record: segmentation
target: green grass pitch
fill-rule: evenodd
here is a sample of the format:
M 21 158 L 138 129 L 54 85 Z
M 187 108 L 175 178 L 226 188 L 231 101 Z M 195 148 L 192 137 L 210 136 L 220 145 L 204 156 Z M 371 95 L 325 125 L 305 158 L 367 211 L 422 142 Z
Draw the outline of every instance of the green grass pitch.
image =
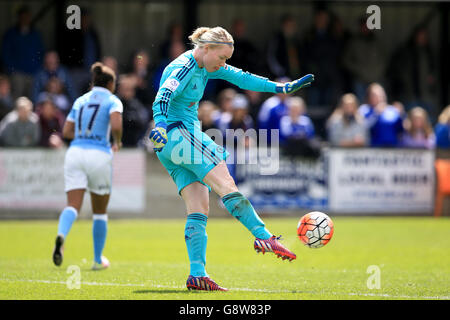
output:
M 64 260 L 62 267 L 54 267 L 51 257 L 58 221 L 0 221 L 0 299 L 193 299 L 197 300 L 276 299 L 450 299 L 450 219 L 399 217 L 334 217 L 335 233 L 329 244 L 319 249 L 308 249 L 298 239 L 295 232 L 298 218 L 264 218 L 270 231 L 284 236 L 283 243 L 298 255 L 294 262 L 282 261 L 272 254 L 257 254 L 253 249 L 253 237 L 236 219 L 212 219 L 208 221 L 207 273 L 219 284 L 230 289 L 230 292 L 190 292 L 185 287 L 189 269 L 184 239 L 184 220 L 110 220 L 105 253 L 112 265 L 108 270 L 90 271 L 93 255 L 91 229 L 92 221 L 82 220 L 75 222 L 66 242 Z M 74 277 L 78 274 L 72 270 L 79 270 L 79 289 Z

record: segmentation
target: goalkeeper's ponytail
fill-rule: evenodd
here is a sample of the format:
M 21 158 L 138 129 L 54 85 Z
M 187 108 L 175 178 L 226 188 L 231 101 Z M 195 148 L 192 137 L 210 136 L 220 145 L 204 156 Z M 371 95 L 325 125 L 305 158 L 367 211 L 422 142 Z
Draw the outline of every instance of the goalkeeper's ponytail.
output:
M 228 31 L 221 27 L 216 27 L 212 28 L 206 27 L 198 27 L 192 34 L 189 38 L 192 44 L 196 47 L 201 47 L 207 44 L 213 46 L 224 44 L 228 45 L 233 46 L 234 42 L 233 38 Z

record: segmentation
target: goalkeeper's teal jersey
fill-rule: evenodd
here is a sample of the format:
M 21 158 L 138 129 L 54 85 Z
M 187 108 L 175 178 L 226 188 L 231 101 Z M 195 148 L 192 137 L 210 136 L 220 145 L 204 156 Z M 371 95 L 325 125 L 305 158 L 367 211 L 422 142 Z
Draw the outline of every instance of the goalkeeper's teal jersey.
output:
M 181 121 L 187 126 L 194 125 L 198 120 L 198 105 L 203 95 L 206 84 L 209 79 L 223 79 L 243 89 L 255 91 L 275 93 L 276 84 L 268 79 L 246 72 L 232 66 L 227 65 L 214 72 L 209 72 L 204 68 L 199 67 L 193 55 L 193 50 L 189 50 L 181 55 L 169 64 L 164 71 L 160 83 L 160 87 L 152 107 L 155 123 L 163 122 L 169 124 L 174 122 Z

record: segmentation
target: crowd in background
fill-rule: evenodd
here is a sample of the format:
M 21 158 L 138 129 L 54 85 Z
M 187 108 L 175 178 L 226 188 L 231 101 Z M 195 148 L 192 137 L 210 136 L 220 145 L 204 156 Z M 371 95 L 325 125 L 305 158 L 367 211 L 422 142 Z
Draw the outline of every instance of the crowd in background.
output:
M 313 73 L 316 79 L 310 88 L 305 89 L 295 96 L 280 94 L 271 95 L 243 90 L 221 80 L 210 81 L 206 88 L 204 98 L 200 103 L 198 111 L 203 130 L 218 129 L 227 137 L 227 129 L 279 129 L 279 144 L 290 155 L 316 156 L 324 143 L 337 147 L 373 147 L 450 148 L 450 106 L 446 107 L 435 121 L 430 117 L 433 110 L 440 110 L 436 105 L 437 87 L 436 78 L 437 70 L 426 27 L 417 27 L 408 41 L 397 49 L 391 57 L 387 56 L 374 33 L 368 29 L 364 20 L 359 21 L 358 34 L 351 34 L 345 30 L 340 18 L 321 8 L 315 12 L 312 26 L 300 34 L 294 18 L 290 15 L 283 16 L 277 33 L 267 40 L 267 49 L 261 53 L 247 36 L 245 20 L 236 19 L 230 29 L 235 41 L 235 51 L 228 64 L 285 83 L 304 74 Z M 163 70 L 171 61 L 188 49 L 181 23 L 172 23 L 166 39 L 159 47 L 161 51 L 151 56 L 148 51 L 141 49 L 134 52 L 127 65 L 120 65 L 115 57 L 103 54 L 100 39 L 93 24 L 91 13 L 82 9 L 81 30 L 68 30 L 65 45 L 57 50 L 44 48 L 40 33 L 31 25 L 32 15 L 28 7 L 22 7 L 17 13 L 17 23 L 5 32 L 1 39 L 0 100 L 0 146 L 23 147 L 39 146 L 57 148 L 64 145 L 61 134 L 65 118 L 76 98 L 89 90 L 89 66 L 96 61 L 101 61 L 118 73 L 117 94 L 124 106 L 123 121 L 124 131 L 122 144 L 126 147 L 141 147 L 152 119 L 152 106 Z M 259 142 L 246 139 L 246 145 Z

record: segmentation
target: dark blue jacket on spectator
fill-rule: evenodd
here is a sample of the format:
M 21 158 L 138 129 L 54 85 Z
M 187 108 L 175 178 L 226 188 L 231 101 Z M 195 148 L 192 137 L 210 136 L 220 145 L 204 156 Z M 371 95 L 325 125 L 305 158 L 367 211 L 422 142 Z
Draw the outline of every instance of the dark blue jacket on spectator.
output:
M 271 140 L 271 134 L 270 130 L 275 129 L 280 129 L 280 121 L 282 117 L 288 114 L 288 108 L 286 104 L 285 100 L 281 100 L 278 96 L 273 96 L 265 101 L 261 107 L 260 111 L 258 115 L 258 129 L 267 129 L 268 139 L 269 144 Z
M 7 30 L 3 38 L 1 51 L 2 57 L 2 61 L 8 73 L 17 72 L 23 72 L 32 75 L 38 70 L 42 63 L 42 58 L 44 49 L 40 35 L 36 30 L 32 29 L 27 33 L 23 34 L 19 31 L 18 27 L 14 27 Z
M 364 118 L 367 127 L 370 131 L 371 141 L 371 147 L 396 147 L 400 145 L 400 139 L 403 132 L 403 124 L 402 119 L 398 111 L 391 105 L 386 106 L 384 110 L 381 114 L 377 114 L 374 108 L 367 104 L 360 105 L 359 112 Z
M 450 125 L 449 125 L 438 123 L 435 128 L 436 144 L 437 148 L 450 148 Z
M 309 139 L 313 138 L 315 133 L 313 124 L 310 118 L 304 115 L 299 116 L 295 122 L 289 115 L 282 117 L 280 124 L 280 144 L 284 143 L 289 139 Z
M 71 102 L 73 102 L 76 98 L 76 96 L 71 78 L 69 73 L 66 68 L 61 66 L 54 72 L 49 72 L 48 70 L 42 69 L 37 72 L 34 77 L 33 92 L 32 94 L 33 102 L 36 103 L 38 99 L 39 94 L 44 91 L 45 91 L 46 85 L 48 81 L 51 77 L 56 77 L 60 80 L 64 87 Z

